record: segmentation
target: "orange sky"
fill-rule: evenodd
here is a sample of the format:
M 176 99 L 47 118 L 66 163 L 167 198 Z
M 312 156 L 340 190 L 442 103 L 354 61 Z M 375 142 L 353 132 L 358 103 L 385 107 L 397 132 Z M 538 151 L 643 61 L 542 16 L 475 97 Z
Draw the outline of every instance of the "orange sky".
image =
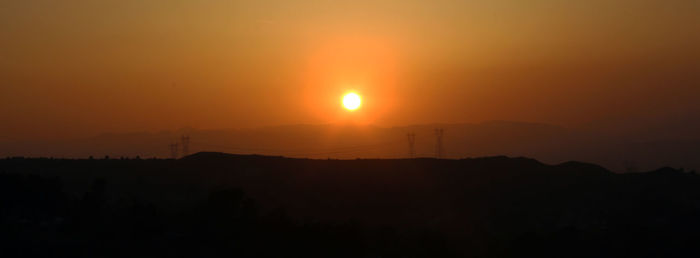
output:
M 400 0 L 384 1 L 287 1 L 279 0 L 223 1 L 127 0 L 113 1 L 59 0 L 0 1 L 0 141 L 36 137 L 69 137 L 109 132 L 170 130 L 183 127 L 205 128 L 230 128 L 303 123 L 356 123 L 386 126 L 438 122 L 475 122 L 487 120 L 513 120 L 543 122 L 573 126 L 604 120 L 683 112 L 693 115 L 700 107 L 700 2 L 683 0 L 497 1 Z M 353 90 L 363 95 L 363 109 L 351 113 L 341 109 L 341 94 Z

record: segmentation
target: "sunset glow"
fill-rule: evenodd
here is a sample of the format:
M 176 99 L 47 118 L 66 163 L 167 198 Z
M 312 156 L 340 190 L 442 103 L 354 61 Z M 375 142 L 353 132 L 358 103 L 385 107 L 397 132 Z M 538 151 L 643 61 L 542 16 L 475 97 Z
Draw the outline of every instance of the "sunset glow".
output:
M 0 157 L 22 155 L 83 157 L 113 150 L 115 155 L 169 155 L 168 143 L 143 144 L 152 149 L 133 149 L 129 142 L 114 141 L 126 146 L 112 149 L 94 142 L 60 148 L 52 142 L 87 138 L 109 133 L 152 133 L 193 128 L 201 130 L 235 129 L 293 125 L 322 125 L 355 126 L 362 129 L 441 124 L 475 124 L 491 121 L 518 121 L 578 129 L 584 127 L 608 135 L 635 129 L 642 141 L 661 141 L 662 135 L 697 140 L 700 109 L 700 47 L 700 1 L 674 0 L 516 1 L 392 0 L 374 1 L 262 0 L 210 1 L 132 0 L 78 1 L 33 0 L 29 1 L 4 1 L 0 10 L 0 50 Z M 322 135 L 325 144 L 337 139 L 353 144 L 356 136 L 378 141 L 400 136 L 359 134 L 351 137 L 335 132 Z M 499 154 L 490 143 L 485 150 L 471 146 L 458 155 Z M 417 139 L 433 150 L 433 131 Z M 287 145 L 276 139 L 270 149 L 288 149 Z M 321 148 L 305 141 L 302 147 Z M 36 141 L 45 141 L 45 145 L 34 147 Z M 382 148 L 381 155 L 395 154 Z M 645 128 L 658 128 L 661 132 L 650 132 Z M 358 94 L 345 100 L 346 94 Z

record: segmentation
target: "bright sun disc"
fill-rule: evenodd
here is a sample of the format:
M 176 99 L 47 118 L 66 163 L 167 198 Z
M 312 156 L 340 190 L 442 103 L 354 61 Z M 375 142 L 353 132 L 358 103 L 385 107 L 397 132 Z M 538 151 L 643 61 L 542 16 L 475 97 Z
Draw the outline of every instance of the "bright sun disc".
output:
M 352 111 L 357 109 L 361 106 L 361 102 L 362 102 L 361 98 L 358 94 L 354 93 L 349 93 L 343 96 L 343 106 L 347 109 Z

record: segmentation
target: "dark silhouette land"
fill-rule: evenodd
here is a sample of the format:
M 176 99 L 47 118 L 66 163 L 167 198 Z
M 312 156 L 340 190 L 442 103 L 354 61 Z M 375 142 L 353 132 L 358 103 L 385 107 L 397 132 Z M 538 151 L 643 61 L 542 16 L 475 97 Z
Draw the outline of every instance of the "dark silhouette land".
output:
M 700 177 L 692 171 L 668 168 L 642 173 L 615 174 L 597 165 L 576 162 L 548 165 L 526 158 L 493 157 L 455 160 L 422 159 L 352 160 L 321 160 L 215 153 L 198 153 L 178 160 L 148 159 L 85 159 L 81 160 L 8 158 L 0 161 L 0 252 L 6 257 L 694 257 L 700 254 L 697 241 L 700 230 Z

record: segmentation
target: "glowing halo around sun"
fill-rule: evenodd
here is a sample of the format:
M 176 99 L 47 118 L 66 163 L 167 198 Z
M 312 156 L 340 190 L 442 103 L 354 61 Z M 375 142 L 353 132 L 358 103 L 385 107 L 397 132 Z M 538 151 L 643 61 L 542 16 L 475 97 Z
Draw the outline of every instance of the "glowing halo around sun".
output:
M 343 96 L 342 103 L 344 108 L 350 111 L 353 111 L 359 109 L 362 103 L 362 99 L 361 98 L 358 94 L 354 93 L 348 93 Z

